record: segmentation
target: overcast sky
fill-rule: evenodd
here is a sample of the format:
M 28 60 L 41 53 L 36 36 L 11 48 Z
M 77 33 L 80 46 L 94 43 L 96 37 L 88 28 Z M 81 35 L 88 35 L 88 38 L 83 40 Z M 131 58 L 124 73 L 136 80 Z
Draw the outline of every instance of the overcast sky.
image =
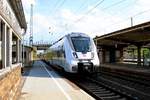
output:
M 149 21 L 150 21 L 150 0 L 22 0 L 23 5 L 25 13 L 27 24 L 28 22 L 28 28 L 26 36 L 25 40 L 26 39 L 27 41 L 29 37 L 30 14 L 30 6 L 32 2 L 33 4 L 33 23 L 34 21 L 33 28 L 33 40 L 34 42 L 39 41 L 54 42 L 55 41 L 64 35 L 70 32 L 80 32 L 85 33 L 92 37 L 99 36 L 105 34 L 131 26 L 131 16 L 133 19 L 133 25 L 135 25 Z

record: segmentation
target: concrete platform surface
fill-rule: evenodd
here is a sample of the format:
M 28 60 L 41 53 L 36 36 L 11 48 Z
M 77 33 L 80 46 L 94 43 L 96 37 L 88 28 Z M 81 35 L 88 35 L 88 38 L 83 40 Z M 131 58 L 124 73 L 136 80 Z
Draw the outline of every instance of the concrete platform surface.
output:
M 60 76 L 52 70 L 50 72 L 46 67 L 47 65 L 40 61 L 36 61 L 33 66 L 33 67 L 30 71 L 30 72 L 28 76 L 26 76 L 26 80 L 22 89 L 20 98 L 18 99 L 21 100 L 94 100 L 94 98 L 93 98 L 89 95 L 74 84 L 66 79 Z
M 134 64 L 120 63 L 111 63 L 113 64 L 108 63 L 106 64 L 101 64 L 101 68 L 102 67 L 113 69 L 117 69 L 129 71 L 140 73 L 144 73 L 145 74 L 150 75 L 150 67 L 148 66 L 138 66 Z

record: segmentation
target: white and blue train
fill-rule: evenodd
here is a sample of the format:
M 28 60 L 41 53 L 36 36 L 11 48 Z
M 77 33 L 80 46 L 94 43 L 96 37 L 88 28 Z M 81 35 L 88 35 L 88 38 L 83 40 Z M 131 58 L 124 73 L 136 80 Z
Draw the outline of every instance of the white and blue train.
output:
M 93 39 L 91 38 L 87 35 L 83 33 L 72 32 L 71 34 L 66 35 L 62 38 L 53 44 L 46 52 L 51 54 L 52 56 L 52 58 L 48 60 L 50 64 L 59 66 L 59 67 L 63 68 L 66 72 L 73 73 L 81 73 L 85 71 L 86 72 L 95 72 L 98 68 L 100 64 L 99 59 L 97 54 L 97 50 L 95 45 Z

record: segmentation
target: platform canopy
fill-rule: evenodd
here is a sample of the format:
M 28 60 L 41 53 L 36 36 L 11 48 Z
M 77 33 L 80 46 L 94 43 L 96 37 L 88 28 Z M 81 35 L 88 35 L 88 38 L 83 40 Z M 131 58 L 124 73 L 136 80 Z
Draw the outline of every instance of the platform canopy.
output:
M 120 30 L 104 35 L 103 35 L 99 37 L 95 37 L 94 39 L 97 43 L 97 45 L 103 46 L 107 46 L 122 45 L 145 45 L 149 43 L 150 43 L 150 22 L 147 22 L 134 26 L 124 29 Z
M 14 12 L 19 23 L 22 29 L 23 28 L 24 28 L 26 32 L 27 26 L 27 25 L 25 17 L 23 8 L 22 3 L 22 1 L 20 0 L 8 0 L 8 1 L 10 4 Z

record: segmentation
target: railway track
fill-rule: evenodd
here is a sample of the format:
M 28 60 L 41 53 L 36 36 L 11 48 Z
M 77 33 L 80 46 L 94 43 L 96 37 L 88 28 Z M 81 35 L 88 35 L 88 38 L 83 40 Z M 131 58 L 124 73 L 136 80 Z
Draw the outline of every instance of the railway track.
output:
M 129 75 L 129 73 L 125 72 L 127 73 L 114 72 L 102 70 L 100 70 L 100 73 L 106 75 L 113 76 L 114 77 L 118 77 L 118 78 L 130 81 L 143 85 L 150 87 L 150 83 L 149 85 L 150 81 L 150 80 L 148 76 L 143 78 L 140 74 L 139 76 L 138 73 L 137 73 L 133 75 Z
M 69 79 L 79 86 L 81 88 L 88 92 L 91 95 L 97 99 L 106 100 L 149 100 L 150 96 L 150 87 L 148 87 L 144 85 L 142 85 L 133 81 L 125 80 L 120 79 L 115 77 L 104 75 L 99 75 L 97 78 L 93 77 L 82 77 L 74 78 L 66 77 Z
M 140 84 L 130 80 L 125 80 L 121 78 L 117 78 L 117 77 L 112 75 L 100 74 L 96 77 L 85 77 L 79 76 L 77 77 L 73 75 L 74 76 L 64 73 L 61 72 L 63 71 L 59 71 L 57 70 L 59 74 L 63 75 L 65 77 L 76 84 L 81 88 L 83 89 L 91 95 L 97 99 L 104 100 L 149 100 L 150 96 L 150 88 L 146 85 Z
M 150 84 L 144 83 L 145 82 L 144 79 L 142 83 L 141 81 L 137 79 L 133 79 L 132 81 L 132 78 L 124 76 L 109 74 L 111 73 L 102 73 L 98 76 L 102 76 L 98 78 L 101 80 L 103 77 L 103 81 L 104 79 L 107 80 L 118 83 L 118 84 L 122 84 L 123 85 L 127 87 L 125 88 L 129 87 L 131 90 L 131 87 L 133 91 L 137 91 L 139 95 L 140 94 L 144 94 L 146 97 L 146 95 L 150 97 Z
M 120 79 L 109 76 L 105 76 L 103 75 L 97 79 L 98 81 L 104 83 L 102 84 L 108 85 L 114 88 L 123 93 L 125 93 L 131 95 L 133 97 L 135 97 L 140 100 L 149 100 L 150 96 L 150 88 L 139 84 L 137 83 L 133 83 L 135 82 Z
M 88 77 L 89 78 L 80 79 L 82 78 L 78 79 L 73 79 L 73 83 L 74 82 L 80 87 L 90 94 L 91 95 L 97 99 L 104 100 L 138 100 L 138 98 L 124 92 L 122 92 L 118 89 L 113 87 L 110 85 L 111 86 L 104 84 L 104 83 L 93 79 Z M 77 81 L 74 81 L 75 80 Z

